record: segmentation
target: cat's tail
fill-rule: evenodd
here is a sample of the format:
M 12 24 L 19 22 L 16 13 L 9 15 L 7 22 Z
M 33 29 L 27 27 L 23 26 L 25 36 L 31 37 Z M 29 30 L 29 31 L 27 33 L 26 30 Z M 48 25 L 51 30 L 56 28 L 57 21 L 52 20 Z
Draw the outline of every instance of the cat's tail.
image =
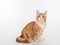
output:
M 17 43 L 18 42 L 25 43 L 30 43 L 30 39 L 26 36 L 27 37 L 23 37 L 21 34 L 21 36 L 16 38 Z

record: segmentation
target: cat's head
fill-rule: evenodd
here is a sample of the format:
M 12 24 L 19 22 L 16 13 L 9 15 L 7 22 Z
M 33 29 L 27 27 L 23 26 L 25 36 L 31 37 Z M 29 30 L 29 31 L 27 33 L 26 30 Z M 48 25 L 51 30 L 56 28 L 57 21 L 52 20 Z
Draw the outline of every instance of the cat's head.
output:
M 43 12 L 45 13 L 40 13 L 37 9 L 36 11 L 37 15 L 36 16 L 36 21 L 38 22 L 42 22 L 40 23 L 46 22 L 46 17 L 47 11 Z

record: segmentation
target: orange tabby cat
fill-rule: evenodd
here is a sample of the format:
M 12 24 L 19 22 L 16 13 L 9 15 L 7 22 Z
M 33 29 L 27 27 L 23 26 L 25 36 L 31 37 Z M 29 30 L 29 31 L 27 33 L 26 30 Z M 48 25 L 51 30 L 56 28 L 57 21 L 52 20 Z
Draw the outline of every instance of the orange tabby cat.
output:
M 21 36 L 17 37 L 16 40 L 17 42 L 21 42 L 28 43 L 32 41 L 32 40 L 36 41 L 37 39 L 38 41 L 42 33 L 46 26 L 46 15 L 47 11 L 43 12 L 45 13 L 40 13 L 37 9 L 36 13 L 37 13 L 36 17 L 36 21 L 33 21 L 26 25 L 22 31 L 21 34 Z

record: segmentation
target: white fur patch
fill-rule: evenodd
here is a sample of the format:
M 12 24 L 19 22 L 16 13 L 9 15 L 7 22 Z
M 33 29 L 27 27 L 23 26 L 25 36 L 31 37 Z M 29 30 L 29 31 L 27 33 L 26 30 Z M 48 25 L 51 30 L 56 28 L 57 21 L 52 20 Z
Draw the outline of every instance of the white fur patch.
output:
M 40 34 L 43 32 L 46 26 L 46 22 L 43 23 L 39 22 L 36 21 L 36 22 L 41 28 Z

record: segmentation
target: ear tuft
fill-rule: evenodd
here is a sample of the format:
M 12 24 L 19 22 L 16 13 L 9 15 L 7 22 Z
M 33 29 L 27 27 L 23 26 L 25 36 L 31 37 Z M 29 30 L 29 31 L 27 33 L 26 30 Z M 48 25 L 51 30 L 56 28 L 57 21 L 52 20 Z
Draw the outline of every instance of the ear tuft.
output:
M 36 10 L 37 15 L 41 14 L 40 13 L 39 10 Z
M 46 15 L 47 14 L 47 10 L 43 13 Z

